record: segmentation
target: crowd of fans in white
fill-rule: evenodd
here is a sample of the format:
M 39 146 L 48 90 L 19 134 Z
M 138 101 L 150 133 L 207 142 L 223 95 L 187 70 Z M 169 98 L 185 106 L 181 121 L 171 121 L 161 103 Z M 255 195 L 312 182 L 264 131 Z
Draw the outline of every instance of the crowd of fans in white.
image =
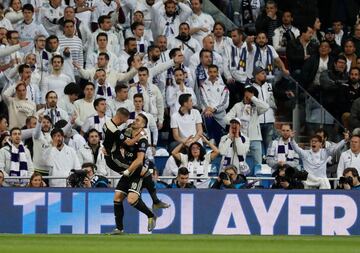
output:
M 279 77 L 291 74 L 282 58 L 286 50 L 286 44 L 299 39 L 303 52 L 303 62 L 312 56 L 308 49 L 315 30 L 311 24 L 300 30 L 292 26 L 291 11 L 276 17 L 277 7 L 273 1 L 267 1 L 263 15 L 271 20 L 279 19 L 282 23 L 277 27 L 270 21 L 268 26 L 255 34 L 245 34 L 242 28 L 231 30 L 231 38 L 226 35 L 225 26 L 202 11 L 202 0 L 68 0 L 4 0 L 0 7 L 0 79 L 1 88 L 0 145 L 0 186 L 66 187 L 66 179 L 43 180 L 42 176 L 68 177 L 71 171 L 89 167 L 89 162 L 97 165 L 88 170 L 85 186 L 91 187 L 96 176 L 121 176 L 107 167 L 102 146 L 103 133 L 102 126 L 115 115 L 119 107 L 127 108 L 130 113 L 129 125 L 138 113 L 144 113 L 148 119 L 147 133 L 151 146 L 147 153 L 148 160 L 154 160 L 156 156 L 169 156 L 162 175 L 177 177 L 169 183 L 170 187 L 209 187 L 209 180 L 192 180 L 188 177 L 207 177 L 211 170 L 211 162 L 221 155 L 220 171 L 224 171 L 215 182 L 212 188 L 239 188 L 248 187 L 245 176 L 254 174 L 254 167 L 247 164 L 247 156 L 253 158 L 253 164 L 268 164 L 279 180 L 274 183 L 275 188 L 331 188 L 326 171 L 338 153 L 337 177 L 352 177 L 352 183 L 344 182 L 345 188 L 355 188 L 360 185 L 358 176 L 360 171 L 360 131 L 346 132 L 343 140 L 338 143 L 329 142 L 321 129 L 310 139 L 310 149 L 304 150 L 295 142 L 291 124 L 282 124 L 279 138 L 274 140 L 276 104 L 272 88 Z M 319 65 L 322 71 L 327 70 L 329 43 L 317 42 L 321 57 Z M 304 178 L 290 177 L 302 168 L 307 172 Z M 31 180 L 3 179 L 10 176 L 32 176 Z M 157 146 L 161 139 L 169 144 L 165 149 Z M 295 97 L 294 93 L 289 90 L 286 96 Z M 158 182 L 157 186 L 168 185 L 164 182 Z M 297 178 L 303 186 L 298 187 Z M 54 128 L 63 130 L 53 132 Z M 155 169 L 154 178 L 158 176 Z

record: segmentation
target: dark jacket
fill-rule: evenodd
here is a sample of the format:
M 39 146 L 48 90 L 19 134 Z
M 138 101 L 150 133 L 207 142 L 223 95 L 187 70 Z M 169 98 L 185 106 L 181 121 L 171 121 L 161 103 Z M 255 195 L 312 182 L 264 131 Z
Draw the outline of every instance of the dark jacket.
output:
M 300 41 L 299 36 L 297 39 L 290 41 L 287 46 L 286 53 L 287 58 L 290 72 L 294 72 L 296 70 L 301 70 L 304 64 L 305 60 L 304 61 L 305 56 L 304 49 Z M 311 56 L 317 54 L 318 50 L 318 46 L 312 42 L 310 40 L 310 42 L 307 47 L 307 54 Z
M 313 82 L 317 72 L 320 60 L 320 58 L 319 54 L 311 56 L 304 64 L 301 73 L 301 83 L 305 89 L 306 89 L 311 93 L 309 89 L 312 82 Z M 329 70 L 330 69 L 334 66 L 334 59 L 330 54 L 328 63 L 327 65 Z
M 243 189 L 247 188 L 247 181 L 246 177 L 242 175 L 238 175 L 235 181 L 231 182 L 231 184 L 229 185 L 225 185 L 223 184 L 223 180 L 215 180 L 214 184 L 210 187 L 213 189 Z
M 351 109 L 350 122 L 350 127 L 353 129 L 360 127 L 360 97 L 353 102 Z
M 329 113 L 337 119 L 341 121 L 341 116 L 342 106 L 339 99 L 341 91 L 348 81 L 348 77 L 346 72 L 339 72 L 333 69 L 325 71 L 320 74 L 320 91 L 319 89 L 320 102 Z
M 269 42 L 268 43 L 272 45 L 272 38 L 274 34 L 274 30 L 282 24 L 282 19 L 281 21 L 282 14 L 278 12 L 276 14 L 278 19 L 274 20 L 275 24 L 273 27 L 273 29 L 270 29 L 270 24 L 273 20 L 269 17 L 267 15 L 265 11 L 257 18 L 257 19 L 255 24 L 257 33 L 258 32 L 265 32 L 267 36 Z
M 190 189 L 194 189 L 196 188 L 192 182 L 190 183 L 188 183 L 184 186 L 186 187 L 180 187 L 177 181 L 174 179 L 170 185 L 169 184 L 168 188 L 177 188 Z

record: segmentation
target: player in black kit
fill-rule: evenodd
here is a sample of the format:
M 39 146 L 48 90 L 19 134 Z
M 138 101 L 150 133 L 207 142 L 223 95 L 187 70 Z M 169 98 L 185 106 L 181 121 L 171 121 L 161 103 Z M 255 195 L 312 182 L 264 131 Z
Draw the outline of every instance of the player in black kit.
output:
M 154 207 L 159 208 L 166 208 L 170 206 L 157 198 L 154 184 L 145 162 L 145 155 L 148 144 L 147 138 L 143 129 L 147 124 L 147 118 L 140 113 L 131 127 L 121 131 L 117 127 L 125 123 L 130 113 L 125 108 L 119 108 L 115 116 L 103 126 L 105 135 L 104 144 L 107 156 L 105 158 L 108 166 L 112 169 L 118 172 L 122 172 L 123 176 L 120 180 L 116 188 L 114 199 L 114 211 L 117 228 L 113 232 L 113 234 L 123 234 L 123 219 L 124 211 L 122 202 L 127 195 L 130 204 L 148 216 L 148 230 L 151 231 L 155 226 L 155 219 L 154 215 L 146 206 L 140 197 L 141 187 L 147 188 L 154 202 Z

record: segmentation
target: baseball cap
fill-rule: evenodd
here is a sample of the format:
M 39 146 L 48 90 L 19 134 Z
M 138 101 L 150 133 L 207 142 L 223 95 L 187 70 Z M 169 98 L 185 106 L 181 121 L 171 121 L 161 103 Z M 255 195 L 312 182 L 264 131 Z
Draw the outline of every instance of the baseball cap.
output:
M 237 123 L 241 124 L 241 122 L 239 118 L 232 118 L 230 121 L 230 123 Z

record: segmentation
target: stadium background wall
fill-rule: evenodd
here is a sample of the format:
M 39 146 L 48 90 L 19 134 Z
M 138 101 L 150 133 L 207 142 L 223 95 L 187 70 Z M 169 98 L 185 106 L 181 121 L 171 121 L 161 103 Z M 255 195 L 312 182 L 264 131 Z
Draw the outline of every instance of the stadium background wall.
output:
M 170 208 L 157 213 L 159 217 L 156 228 L 153 233 L 200 234 L 249 234 L 332 235 L 360 235 L 360 221 L 359 217 L 360 203 L 360 191 L 309 191 L 253 190 L 177 190 L 159 190 L 159 196 L 162 200 L 171 204 Z M 114 228 L 113 205 L 113 190 L 97 190 L 60 188 L 32 190 L 28 189 L 4 188 L 0 190 L 0 233 L 21 233 L 28 234 L 41 233 L 56 234 L 60 233 L 89 234 L 107 233 Z M 147 218 L 125 203 L 125 224 L 126 232 L 147 234 Z M 143 199 L 150 207 L 151 203 L 149 195 L 144 192 Z

